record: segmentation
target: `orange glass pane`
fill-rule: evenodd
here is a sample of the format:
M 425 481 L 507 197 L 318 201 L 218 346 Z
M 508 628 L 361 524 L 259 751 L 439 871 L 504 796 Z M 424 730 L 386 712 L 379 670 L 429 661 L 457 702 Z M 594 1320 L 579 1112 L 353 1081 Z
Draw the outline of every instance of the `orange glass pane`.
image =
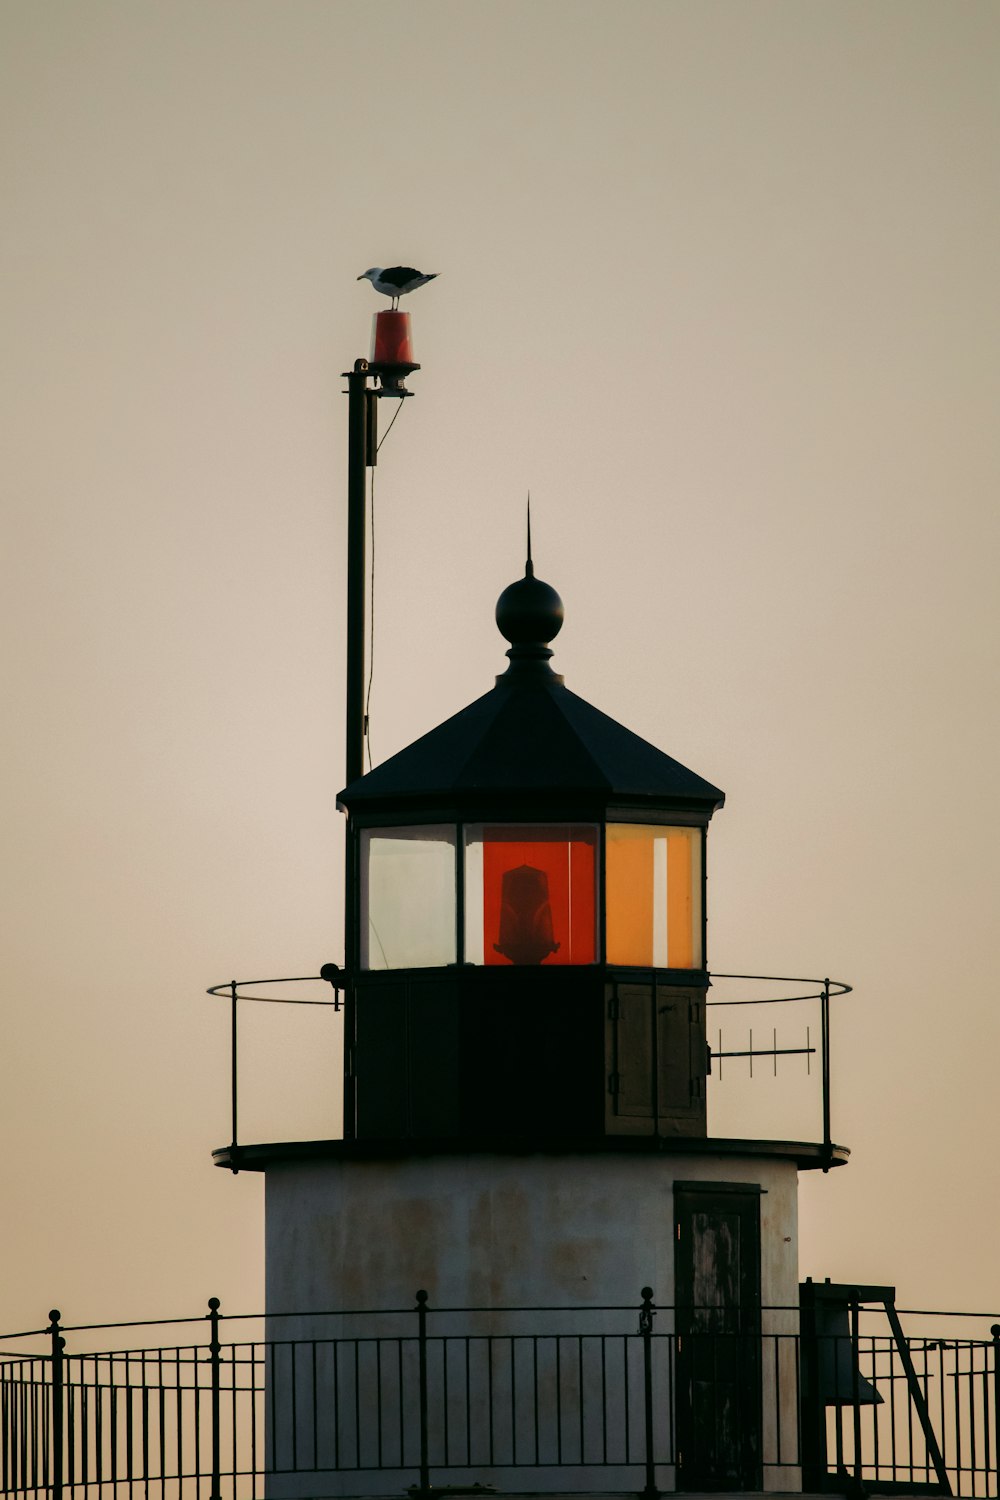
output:
M 609 963 L 645 967 L 653 966 L 653 845 L 647 829 L 625 825 L 607 829 L 606 863 L 607 957 Z
M 609 824 L 606 833 L 606 931 L 608 963 L 629 966 L 686 969 L 701 967 L 702 959 L 701 924 L 701 829 L 633 824 Z
M 468 960 L 492 965 L 591 964 L 596 958 L 596 828 L 484 826 L 482 836 L 482 876 L 483 954 L 467 953 Z M 466 899 L 476 899 L 471 890 Z

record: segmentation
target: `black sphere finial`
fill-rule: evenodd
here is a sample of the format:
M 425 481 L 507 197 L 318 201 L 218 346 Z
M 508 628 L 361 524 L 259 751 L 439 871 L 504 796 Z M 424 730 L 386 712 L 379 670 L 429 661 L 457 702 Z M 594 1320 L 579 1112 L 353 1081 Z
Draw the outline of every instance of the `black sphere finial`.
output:
M 515 649 L 522 647 L 547 647 L 561 629 L 564 619 L 564 604 L 555 589 L 526 570 L 525 576 L 508 586 L 499 597 L 496 607 L 496 623 L 501 633 Z
M 495 618 L 500 632 L 511 644 L 510 656 L 549 656 L 547 645 L 558 633 L 564 621 L 564 606 L 559 594 L 552 586 L 535 577 L 530 547 L 530 514 L 529 510 L 528 549 L 524 577 L 509 585 L 501 594 L 497 602 Z

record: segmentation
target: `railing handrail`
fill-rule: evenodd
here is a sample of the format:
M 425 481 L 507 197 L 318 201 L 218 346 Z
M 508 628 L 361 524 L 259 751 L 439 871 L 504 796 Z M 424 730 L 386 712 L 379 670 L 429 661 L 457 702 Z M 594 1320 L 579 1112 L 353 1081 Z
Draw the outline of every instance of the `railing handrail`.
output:
M 240 1500 L 270 1476 L 370 1472 L 419 1477 L 410 1492 L 426 1500 L 439 1476 L 546 1470 L 552 1494 L 580 1494 L 578 1471 L 604 1468 L 610 1488 L 621 1489 L 624 1472 L 645 1475 L 644 1500 L 659 1500 L 664 1488 L 691 1489 L 691 1479 L 738 1472 L 745 1491 L 797 1474 L 806 1490 L 913 1485 L 926 1494 L 995 1497 L 1000 1406 L 1000 1321 L 986 1339 L 905 1336 L 890 1297 L 879 1303 L 890 1331 L 866 1334 L 859 1323 L 861 1289 L 844 1286 L 850 1321 L 829 1331 L 784 1316 L 769 1331 L 767 1313 L 799 1313 L 793 1305 L 753 1307 L 747 1323 L 716 1328 L 662 1316 L 685 1306 L 657 1306 L 647 1286 L 639 1301 L 605 1307 L 434 1308 L 423 1290 L 404 1308 L 283 1314 L 314 1325 L 281 1337 L 223 1342 L 233 1322 L 267 1317 L 258 1313 L 225 1320 L 215 1297 L 201 1318 L 80 1325 L 78 1332 L 202 1323 L 207 1337 L 180 1347 L 70 1352 L 59 1311 L 50 1312 L 49 1353 L 0 1362 L 0 1495 L 46 1500 L 120 1485 L 165 1495 L 186 1478 L 205 1480 L 210 1500 Z M 697 1429 L 692 1392 L 718 1354 L 720 1341 L 732 1341 L 742 1397 L 724 1374 L 718 1395 L 731 1419 L 720 1453 L 686 1441 Z M 323 1331 L 317 1321 L 365 1317 L 368 1325 Z M 381 1311 L 394 1319 L 383 1328 L 370 1322 Z
M 336 987 L 332 999 L 307 999 L 262 995 L 248 995 L 241 992 L 244 988 L 251 988 L 256 986 L 298 983 L 316 983 L 329 982 L 321 975 L 289 976 L 267 979 L 224 981 L 207 988 L 205 994 L 215 998 L 234 999 L 248 1003 L 325 1006 L 338 1010 L 342 1008 Z
M 804 1047 L 777 1049 L 776 1030 L 774 1046 L 754 1050 L 751 1032 L 750 1049 L 728 1053 L 718 1050 L 718 1058 L 749 1058 L 751 1070 L 755 1056 L 773 1056 L 776 1065 L 778 1056 L 805 1053 L 807 1062 L 816 1050 L 820 1054 L 823 1172 L 834 1164 L 831 1109 L 830 1000 L 852 993 L 852 985 L 840 980 L 764 974 L 741 974 L 708 971 L 709 985 L 724 982 L 779 984 L 810 987 L 806 993 L 727 999 L 706 997 L 706 1009 L 760 1007 L 818 1002 L 820 1006 L 820 1037 L 818 1049 L 807 1040 Z M 207 995 L 230 1001 L 230 1097 L 231 1131 L 229 1170 L 240 1171 L 239 1089 L 239 1003 L 324 1007 L 343 1014 L 341 992 L 347 990 L 354 975 L 331 962 L 323 965 L 319 974 L 268 979 L 223 981 L 207 988 Z M 245 993 L 251 989 L 292 984 L 330 984 L 332 998 L 313 998 Z
M 222 981 L 207 988 L 205 993 L 212 998 L 232 999 L 234 985 L 236 1000 L 248 1003 L 324 1006 L 340 1009 L 339 989 L 350 980 L 346 970 L 337 970 L 340 983 L 335 986 L 333 999 L 301 999 L 296 997 L 244 994 L 244 990 L 266 985 L 279 985 L 297 983 L 332 983 L 326 975 L 287 976 L 264 979 Z M 801 995 L 765 997 L 729 1001 L 709 1000 L 707 1005 L 718 1006 L 797 1003 L 822 998 L 825 986 L 829 986 L 830 998 L 837 998 L 853 992 L 853 986 L 839 980 L 797 976 L 782 976 L 767 974 L 739 974 L 708 971 L 709 981 L 727 980 L 816 986 L 809 993 Z
M 425 1303 L 428 1314 L 439 1316 L 471 1315 L 492 1316 L 533 1314 L 578 1315 L 585 1319 L 608 1313 L 635 1313 L 640 1303 L 456 1305 L 430 1303 Z M 230 1314 L 218 1309 L 218 1322 L 229 1326 L 242 1322 L 273 1322 L 298 1319 L 326 1319 L 397 1318 L 414 1314 L 411 1304 L 397 1307 L 332 1308 L 326 1307 Z M 211 1338 L 212 1312 L 168 1318 L 96 1322 L 76 1325 L 59 1322 L 61 1335 L 132 1329 L 204 1326 L 206 1334 L 205 1341 L 193 1340 L 173 1346 L 179 1349 L 207 1345 Z M 1000 1318 L 998 1311 L 974 1311 L 908 1308 L 895 1308 L 897 1316 L 915 1318 L 943 1318 L 996 1323 Z M 708 1304 L 678 1303 L 653 1303 L 656 1313 L 665 1314 L 712 1309 Z M 9 1334 L 0 1334 L 0 1342 L 47 1336 L 52 1332 L 50 1326 Z M 801 1304 L 762 1304 L 756 1306 L 755 1313 L 801 1313 Z M 882 1303 L 867 1305 L 861 1302 L 858 1309 L 863 1316 L 885 1315 Z M 10 1360 L 49 1357 L 0 1349 L 0 1358 Z M 83 1351 L 87 1357 L 95 1353 L 104 1356 L 134 1352 L 120 1349 Z M 913 1339 L 932 1339 L 935 1334 L 913 1333 Z
M 820 979 L 794 976 L 735 974 L 710 971 L 709 977 L 713 984 L 719 980 L 732 980 L 748 982 L 800 984 L 818 987 L 806 994 L 787 996 L 768 996 L 735 1000 L 707 1000 L 706 1004 L 711 1007 L 754 1005 L 789 1004 L 818 1000 L 839 998 L 853 992 L 853 985 L 831 978 Z

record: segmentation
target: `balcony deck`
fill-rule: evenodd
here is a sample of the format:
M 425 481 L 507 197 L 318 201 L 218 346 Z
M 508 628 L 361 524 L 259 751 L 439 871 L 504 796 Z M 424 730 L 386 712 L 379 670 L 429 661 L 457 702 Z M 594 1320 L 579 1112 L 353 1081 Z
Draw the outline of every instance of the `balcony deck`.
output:
M 614 1119 L 615 1109 L 595 1094 L 593 1111 L 562 1116 L 557 1108 L 537 1109 L 534 1103 L 512 1115 L 496 1133 L 479 1118 L 446 1136 L 425 1127 L 387 1131 L 387 1139 L 343 1140 L 338 1073 L 343 1073 L 343 972 L 327 965 L 335 977 L 236 982 L 215 986 L 208 993 L 230 1002 L 230 1142 L 213 1153 L 216 1164 L 231 1170 L 262 1170 L 275 1161 L 327 1158 L 364 1160 L 383 1155 L 445 1155 L 460 1151 L 607 1151 L 772 1156 L 794 1160 L 802 1171 L 844 1166 L 850 1151 L 832 1139 L 833 1087 L 830 1037 L 833 1001 L 850 992 L 850 985 L 834 980 L 719 974 L 701 976 L 708 989 L 706 1036 L 707 1077 L 697 1082 L 707 1096 L 702 1102 L 700 1127 L 686 1129 L 660 1117 L 655 1103 L 649 1119 Z M 546 1062 L 535 1060 L 535 1090 L 521 1077 L 511 1078 L 511 1094 L 525 1099 L 546 1091 Z M 617 1061 L 602 1054 L 588 1059 L 588 1075 L 611 1077 Z M 551 1075 L 567 1071 L 567 1057 L 557 1044 L 551 1060 Z M 657 1099 L 656 1061 L 650 1060 L 654 1075 L 643 1092 Z M 532 1037 L 521 1038 L 523 1055 L 532 1055 Z

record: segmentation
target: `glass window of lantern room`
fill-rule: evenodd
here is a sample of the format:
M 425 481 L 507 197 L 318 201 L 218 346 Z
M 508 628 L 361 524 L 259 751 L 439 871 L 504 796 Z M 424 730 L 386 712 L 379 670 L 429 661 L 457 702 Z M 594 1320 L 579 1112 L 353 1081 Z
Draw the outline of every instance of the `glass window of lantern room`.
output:
M 607 963 L 650 968 L 695 969 L 702 968 L 702 829 L 695 827 L 682 827 L 608 823 L 606 831 L 606 943 Z
M 489 965 L 583 965 L 597 962 L 597 863 L 598 827 L 594 824 L 480 824 L 465 826 L 465 962 Z
M 375 970 L 441 966 L 456 963 L 456 830 L 447 824 L 362 830 L 361 838 L 360 942 L 362 970 Z

